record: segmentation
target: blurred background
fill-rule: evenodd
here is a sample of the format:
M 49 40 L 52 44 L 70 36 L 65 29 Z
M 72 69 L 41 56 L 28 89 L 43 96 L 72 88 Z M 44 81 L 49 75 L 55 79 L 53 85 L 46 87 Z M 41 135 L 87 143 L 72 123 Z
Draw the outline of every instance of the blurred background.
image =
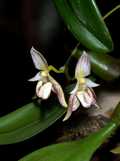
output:
M 66 45 L 70 46 L 72 43 L 73 47 L 76 43 L 76 41 L 72 35 L 68 32 L 61 19 L 57 13 L 55 8 L 51 0 L 11 0 L 13 1 L 5 0 L 0 0 L 0 45 L 1 77 L 2 81 L 0 85 L 1 91 L 1 96 L 0 117 L 12 111 L 29 102 L 34 93 L 35 84 L 27 81 L 30 78 L 36 73 L 31 57 L 29 52 L 32 45 L 38 50 L 44 54 L 49 63 L 59 68 L 63 65 L 68 56 L 64 49 L 66 49 Z M 6 161 L 8 157 L 11 161 L 17 160 L 28 153 L 45 145 L 49 143 L 48 131 L 46 131 L 41 134 L 34 137 L 27 141 L 17 144 L 0 146 L 0 151 L 1 161 Z M 120 48 L 119 50 L 120 42 L 120 26 L 119 22 L 120 18 L 120 11 L 116 11 L 114 14 L 105 20 L 110 32 L 113 39 L 115 50 L 110 54 L 116 57 L 120 58 Z M 101 12 L 103 16 L 120 2 L 117 0 L 100 0 L 96 1 Z M 50 130 L 49 135 L 53 134 L 52 127 Z M 44 142 L 43 139 L 40 138 L 44 138 Z

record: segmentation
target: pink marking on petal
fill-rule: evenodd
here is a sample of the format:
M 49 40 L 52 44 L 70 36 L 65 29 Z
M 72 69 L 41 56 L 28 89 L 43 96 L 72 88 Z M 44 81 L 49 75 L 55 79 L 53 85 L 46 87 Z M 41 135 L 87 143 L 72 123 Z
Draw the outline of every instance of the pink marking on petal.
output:
M 81 103 L 83 107 L 87 108 L 91 106 L 92 99 L 88 94 L 86 91 L 82 91 L 84 92 L 79 92 L 78 91 L 77 96 Z
M 74 95 L 72 96 L 71 94 L 72 100 L 71 99 L 72 103 L 71 101 L 72 111 L 76 111 L 80 105 L 80 101 L 78 99 L 76 95 Z
M 94 99 L 92 93 L 85 92 L 84 94 L 84 98 L 87 104 L 87 107 L 90 107 L 93 103 Z
M 101 108 L 97 103 L 96 99 L 96 95 L 93 89 L 91 88 L 88 89 L 91 91 L 91 92 L 93 96 L 93 100 L 92 104 L 97 108 L 100 109 Z
M 52 87 L 52 91 L 57 94 L 59 101 L 62 106 L 67 107 L 67 104 L 65 98 L 64 93 L 61 86 L 54 78 L 49 75 L 49 79 L 53 86 Z
M 72 113 L 72 112 L 77 110 L 80 105 L 80 103 L 76 95 L 74 94 L 72 95 L 70 95 L 68 108 L 67 112 L 63 120 L 64 121 L 68 120 Z
M 80 103 L 75 94 L 71 95 L 70 95 L 68 108 L 67 112 L 63 120 L 64 121 L 68 120 L 70 117 L 73 111 L 77 110 L 78 106 L 79 108 Z

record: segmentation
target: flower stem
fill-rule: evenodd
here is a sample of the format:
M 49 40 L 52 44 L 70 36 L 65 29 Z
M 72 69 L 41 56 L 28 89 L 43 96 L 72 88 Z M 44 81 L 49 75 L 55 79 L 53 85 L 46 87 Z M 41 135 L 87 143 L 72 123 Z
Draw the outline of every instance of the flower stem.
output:
M 113 13 L 120 8 L 120 4 L 118 5 L 111 10 L 106 14 L 105 15 L 104 17 L 103 15 L 103 20 L 105 20 L 107 18 Z
M 48 69 L 50 70 L 48 71 L 54 71 L 56 73 L 64 73 L 64 68 L 60 68 L 59 70 L 54 67 L 55 66 L 49 65 Z

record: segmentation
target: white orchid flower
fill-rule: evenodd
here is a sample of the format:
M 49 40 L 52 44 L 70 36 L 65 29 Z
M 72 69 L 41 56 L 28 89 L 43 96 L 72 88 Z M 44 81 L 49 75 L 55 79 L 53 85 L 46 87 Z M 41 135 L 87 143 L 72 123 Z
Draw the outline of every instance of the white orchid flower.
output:
M 88 54 L 84 51 L 82 55 L 78 61 L 77 65 L 76 66 L 75 73 L 75 77 L 77 81 L 75 88 L 74 88 L 70 94 L 71 94 L 69 100 L 68 109 L 64 119 L 62 120 L 64 121 L 68 119 L 71 115 L 73 111 L 77 110 L 80 105 L 80 102 L 83 107 L 88 108 L 92 105 L 96 105 L 94 106 L 99 107 L 96 102 L 96 96 L 92 88 L 95 87 L 100 86 L 86 77 L 90 75 L 91 66 L 90 63 L 90 58 Z
M 57 69 L 52 66 L 48 66 L 47 62 L 43 55 L 39 52 L 33 47 L 32 47 L 30 51 L 31 56 L 36 69 L 41 70 L 32 78 L 28 80 L 31 81 L 38 81 L 37 85 L 36 86 L 36 94 L 38 97 L 43 99 L 43 100 L 47 99 L 50 95 L 51 91 L 53 91 L 58 97 L 59 101 L 62 106 L 67 107 L 67 104 L 65 100 L 64 93 L 61 86 L 49 73 L 50 70 L 54 70 L 55 72 L 59 73 L 61 72 L 57 70 Z

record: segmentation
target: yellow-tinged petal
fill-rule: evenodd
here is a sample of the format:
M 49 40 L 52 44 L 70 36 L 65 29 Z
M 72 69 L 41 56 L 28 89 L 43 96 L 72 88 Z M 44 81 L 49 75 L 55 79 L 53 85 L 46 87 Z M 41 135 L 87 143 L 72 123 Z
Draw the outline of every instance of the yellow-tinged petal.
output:
M 120 145 L 119 145 L 110 151 L 113 153 L 116 154 L 120 154 Z

